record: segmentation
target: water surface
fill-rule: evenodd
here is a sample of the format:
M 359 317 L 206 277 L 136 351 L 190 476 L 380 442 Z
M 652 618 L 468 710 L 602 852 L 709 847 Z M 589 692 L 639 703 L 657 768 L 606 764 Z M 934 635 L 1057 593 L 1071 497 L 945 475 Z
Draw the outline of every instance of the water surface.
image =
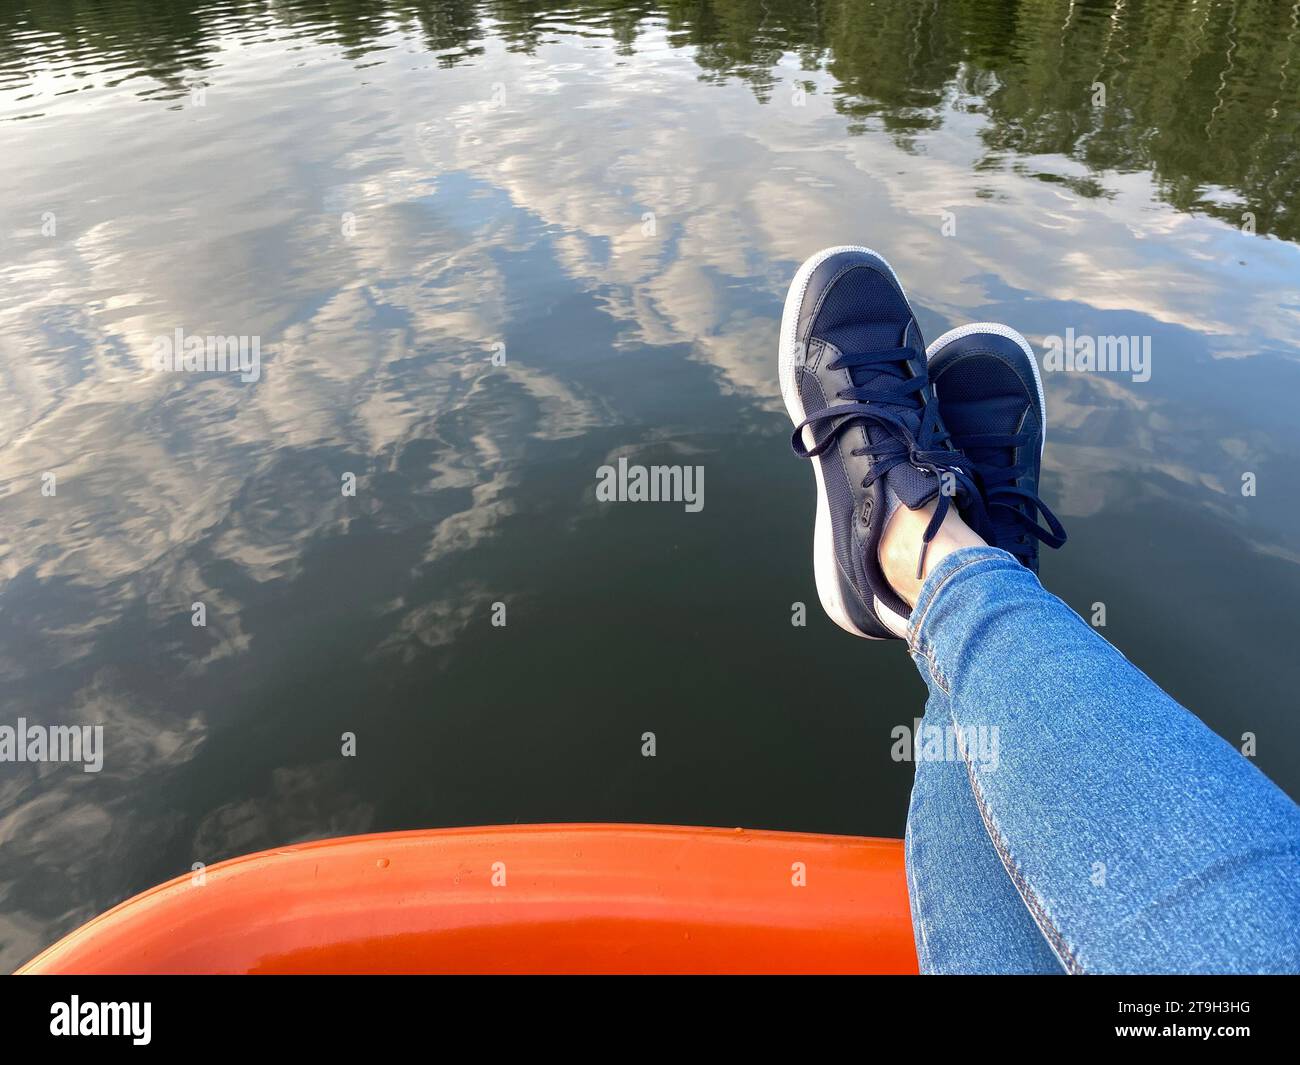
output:
M 1089 618 L 1104 603 L 1107 637 L 1234 745 L 1253 733 L 1260 767 L 1300 795 L 1295 618 L 1300 585 L 1294 434 L 1299 377 L 1300 36 L 1295 8 L 1266 2 L 769 3 L 227 2 L 3 2 L 0 30 L 0 720 L 105 725 L 105 768 L 0 764 L 0 967 L 12 967 L 86 918 L 155 882 L 242 852 L 328 835 L 432 826 L 562 820 L 676 822 L 899 836 L 913 771 L 890 758 L 891 730 L 920 714 L 924 690 L 902 648 L 843 637 L 819 612 L 810 564 L 813 477 L 791 454 L 774 369 L 783 290 L 799 261 L 825 244 L 863 241 L 889 255 L 931 336 L 967 320 L 1005 319 L 1040 344 L 1063 333 L 1151 337 L 1151 380 L 1116 374 L 1049 373 L 1045 495 L 1072 531 L 1069 548 L 1044 560 L 1044 582 Z M 598 503 L 595 471 L 617 460 L 704 466 L 706 505 Z M 260 379 L 154 371 L 153 340 L 176 331 L 260 338 Z

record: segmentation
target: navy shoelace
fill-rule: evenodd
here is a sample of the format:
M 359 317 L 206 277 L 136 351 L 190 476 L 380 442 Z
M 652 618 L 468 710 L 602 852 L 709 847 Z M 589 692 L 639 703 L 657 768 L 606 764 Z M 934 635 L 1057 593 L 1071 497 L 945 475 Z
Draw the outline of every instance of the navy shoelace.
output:
M 802 458 L 815 458 L 829 449 L 846 426 L 859 423 L 881 427 L 889 433 L 887 440 L 852 450 L 851 455 L 871 457 L 871 467 L 861 486 L 865 489 L 905 461 L 916 469 L 933 474 L 941 485 L 935 511 L 925 531 L 916 574 L 920 580 L 928 547 L 944 521 L 953 499 L 960 492 L 979 510 L 983 524 L 984 506 L 975 482 L 960 464 L 963 456 L 944 446 L 949 437 L 940 424 L 936 403 L 924 401 L 929 378 L 923 370 L 911 377 L 904 376 L 915 359 L 924 369 L 925 361 L 913 347 L 898 348 L 842 355 L 827 366 L 828 370 L 848 368 L 855 383 L 860 377 L 852 372 L 874 369 L 888 378 L 838 391 L 835 398 L 846 401 L 809 416 L 794 429 L 791 440 L 793 451 Z M 803 429 L 812 426 L 813 447 L 804 445 Z M 953 478 L 954 492 L 943 492 L 945 472 Z
M 1063 525 L 1036 494 L 1015 484 L 1029 471 L 1027 463 L 1004 465 L 971 462 L 972 472 L 982 485 L 992 532 L 990 542 L 1023 560 L 1027 559 L 1033 552 L 1032 536 L 1053 549 L 1062 547 L 1068 537 Z M 968 455 L 973 451 L 1021 449 L 1030 444 L 1029 433 L 1015 434 L 972 434 L 953 439 L 954 446 Z M 1046 529 L 1039 525 L 1037 519 L 1040 514 L 1047 523 Z

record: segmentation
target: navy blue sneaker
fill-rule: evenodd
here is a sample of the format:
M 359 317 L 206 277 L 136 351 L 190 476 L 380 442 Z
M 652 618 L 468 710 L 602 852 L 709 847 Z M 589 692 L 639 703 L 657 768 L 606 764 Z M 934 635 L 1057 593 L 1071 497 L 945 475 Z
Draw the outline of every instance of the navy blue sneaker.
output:
M 938 505 L 926 531 L 918 566 L 954 499 L 961 506 L 983 510 L 976 484 L 963 468 L 964 460 L 948 443 L 928 377 L 923 336 L 894 272 L 882 257 L 865 247 L 829 247 L 802 263 L 787 294 L 781 329 L 779 371 L 783 397 L 795 426 L 791 443 L 797 455 L 812 459 L 818 491 L 814 544 L 814 569 L 820 601 L 831 619 L 851 634 L 874 639 L 905 638 L 910 608 L 887 582 L 878 560 L 879 542 L 889 518 L 900 504 L 916 510 L 937 497 Z
M 988 526 L 980 532 L 988 542 L 1009 552 L 1035 573 L 1038 569 L 1039 542 L 1057 549 L 1066 542 L 1066 530 L 1038 496 L 1041 458 L 1046 436 L 1046 409 L 1041 379 L 1031 347 L 1022 335 L 1010 327 L 995 323 L 978 323 L 951 330 L 928 347 L 929 372 L 944 423 L 952 435 L 952 444 L 966 457 L 984 496 Z M 1038 524 L 1039 514 L 1048 523 L 1046 530 Z

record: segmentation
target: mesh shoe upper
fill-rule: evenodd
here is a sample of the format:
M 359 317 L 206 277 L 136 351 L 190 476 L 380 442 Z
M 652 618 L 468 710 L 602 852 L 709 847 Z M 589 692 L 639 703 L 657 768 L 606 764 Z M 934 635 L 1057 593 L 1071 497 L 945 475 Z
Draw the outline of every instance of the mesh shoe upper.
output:
M 942 337 L 931 350 L 930 370 L 944 423 L 952 435 L 952 443 L 965 455 L 985 501 L 988 527 L 980 533 L 992 544 L 1014 554 L 1027 568 L 1037 571 L 1039 542 L 1058 548 L 1066 541 L 1065 529 L 1037 495 L 1045 418 L 1036 375 L 1022 339 L 989 331 L 973 331 L 946 343 Z M 1036 523 L 1040 514 L 1047 523 L 1046 529 Z
M 904 619 L 911 610 L 885 581 L 877 559 L 879 539 L 890 514 L 900 504 L 915 509 L 936 498 L 940 501 L 924 538 L 918 570 L 923 563 L 924 548 L 936 533 L 955 495 L 970 507 L 982 507 L 975 486 L 962 467 L 961 457 L 949 446 L 929 381 L 923 339 L 910 307 L 887 264 L 872 253 L 854 250 L 831 255 L 812 272 L 801 302 L 797 338 L 800 348 L 795 377 L 805 416 L 791 437 L 795 453 L 819 461 L 833 523 L 836 562 L 868 619 L 858 625 L 868 629 L 879 616 L 877 602 Z

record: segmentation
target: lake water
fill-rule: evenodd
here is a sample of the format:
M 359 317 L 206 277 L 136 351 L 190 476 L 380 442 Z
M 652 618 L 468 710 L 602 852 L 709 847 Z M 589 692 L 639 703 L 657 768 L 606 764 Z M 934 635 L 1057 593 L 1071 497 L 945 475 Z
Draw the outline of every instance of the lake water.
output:
M 1149 337 L 1150 373 L 1048 372 L 1050 427 L 1043 494 L 1071 530 L 1069 547 L 1044 559 L 1043 578 L 1131 658 L 1234 745 L 1252 733 L 1259 766 L 1300 795 L 1296 402 L 1300 389 L 1300 18 L 1290 5 L 1241 2 L 748 2 L 531 4 L 508 2 L 0 2 L 0 28 L 0 724 L 103 724 L 104 766 L 0 763 L 0 968 L 11 968 L 85 919 L 153 883 L 240 853 L 322 836 L 431 826 L 568 820 L 668 822 L 900 836 L 913 770 L 891 759 L 891 730 L 920 714 L 925 691 L 902 648 L 845 637 L 821 615 L 811 575 L 812 475 L 792 454 L 775 374 L 777 328 L 787 281 L 802 258 L 826 244 L 866 242 L 892 259 L 930 337 L 967 320 L 1004 319 L 1029 336 Z M 597 501 L 597 469 L 619 458 L 704 467 L 704 506 Z M 257 343 L 257 375 L 157 370 L 158 339 L 177 334 Z

